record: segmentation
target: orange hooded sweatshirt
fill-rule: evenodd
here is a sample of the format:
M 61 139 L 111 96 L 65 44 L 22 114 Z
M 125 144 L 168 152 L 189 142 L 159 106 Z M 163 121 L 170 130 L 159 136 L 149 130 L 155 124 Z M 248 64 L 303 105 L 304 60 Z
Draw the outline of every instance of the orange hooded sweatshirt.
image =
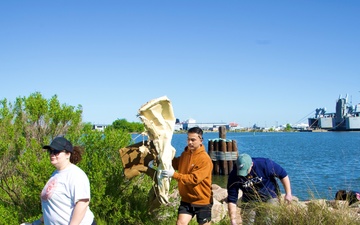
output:
M 181 198 L 181 201 L 195 205 L 203 206 L 212 203 L 212 176 L 213 164 L 211 159 L 202 144 L 199 148 L 194 151 L 188 150 L 187 146 L 184 151 L 179 158 L 174 158 L 173 164 L 174 169 L 179 171 L 174 173 L 173 178 L 178 181 L 178 187 Z

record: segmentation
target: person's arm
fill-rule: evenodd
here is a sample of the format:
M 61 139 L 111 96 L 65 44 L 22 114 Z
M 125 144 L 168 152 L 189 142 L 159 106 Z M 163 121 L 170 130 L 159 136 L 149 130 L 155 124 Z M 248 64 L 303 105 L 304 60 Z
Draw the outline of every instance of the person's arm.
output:
M 178 170 L 179 165 L 180 157 L 174 157 L 172 160 L 172 167 L 175 169 L 173 170 Z
M 230 224 L 233 225 L 237 225 L 237 219 L 236 221 L 237 213 L 237 207 L 235 203 L 229 202 L 228 205 L 228 212 L 230 220 Z M 241 216 L 240 214 L 239 216 Z
M 268 160 L 268 165 L 270 165 L 270 168 L 268 168 L 268 171 L 274 171 L 271 175 L 272 175 L 279 178 L 282 183 L 283 186 L 285 191 L 285 198 L 284 196 L 285 202 L 291 203 L 292 199 L 292 194 L 290 180 L 287 173 L 285 169 L 275 162 L 269 159 Z
M 285 201 L 289 203 L 292 201 L 292 194 L 290 180 L 288 176 L 287 176 L 282 179 L 281 180 L 283 186 L 285 191 Z
M 74 208 L 72 217 L 69 225 L 76 225 L 80 224 L 84 217 L 87 210 L 87 208 L 89 204 L 89 199 L 80 199 L 76 204 Z
M 228 208 L 228 212 L 231 224 L 232 225 L 236 225 L 237 223 L 237 219 L 236 221 L 237 216 L 241 218 L 241 216 L 239 211 L 238 213 L 237 210 L 237 204 L 239 193 L 239 187 L 236 173 L 236 169 L 233 169 L 230 173 L 228 177 L 227 185 L 227 189 L 228 197 L 227 195 Z M 241 222 L 241 219 L 240 220 L 239 222 Z
M 184 174 L 176 172 L 173 174 L 173 178 L 179 182 L 180 182 L 186 185 L 196 185 L 203 181 L 203 180 L 207 178 L 209 172 L 211 173 L 213 166 L 212 162 L 210 158 L 206 152 L 203 152 L 201 158 L 200 157 L 195 161 L 197 162 L 192 162 L 196 165 L 196 169 L 192 169 L 190 173 L 186 174 Z

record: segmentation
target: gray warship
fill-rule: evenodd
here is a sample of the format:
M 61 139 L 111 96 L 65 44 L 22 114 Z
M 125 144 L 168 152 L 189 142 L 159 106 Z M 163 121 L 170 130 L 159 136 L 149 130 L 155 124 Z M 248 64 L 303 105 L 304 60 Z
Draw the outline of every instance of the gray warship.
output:
M 342 97 L 341 98 L 341 94 L 336 102 L 336 111 L 330 113 L 326 112 L 326 108 L 317 108 L 315 111 L 315 116 L 311 118 L 308 118 L 309 130 L 317 130 L 340 131 L 360 131 L 360 103 L 355 105 L 348 102 L 348 96 Z

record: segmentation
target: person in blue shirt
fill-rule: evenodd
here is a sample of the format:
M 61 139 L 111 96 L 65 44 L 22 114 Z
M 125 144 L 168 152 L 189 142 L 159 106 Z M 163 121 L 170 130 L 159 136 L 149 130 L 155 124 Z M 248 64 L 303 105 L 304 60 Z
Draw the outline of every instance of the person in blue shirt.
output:
M 228 211 L 232 225 L 237 224 L 236 217 L 236 209 L 239 190 L 242 190 L 241 204 L 242 212 L 244 212 L 245 222 L 250 220 L 250 224 L 254 222 L 256 212 L 252 209 L 253 204 L 246 204 L 249 203 L 254 203 L 265 202 L 273 204 L 278 204 L 279 202 L 281 193 L 277 181 L 278 178 L 284 187 L 285 195 L 285 202 L 291 203 L 292 199 L 292 196 L 290 180 L 288 175 L 284 168 L 270 159 L 266 158 L 251 158 L 251 156 L 247 154 L 240 154 L 237 159 L 233 169 L 229 174 L 227 186 L 228 198 Z M 250 206 L 250 208 L 246 207 Z

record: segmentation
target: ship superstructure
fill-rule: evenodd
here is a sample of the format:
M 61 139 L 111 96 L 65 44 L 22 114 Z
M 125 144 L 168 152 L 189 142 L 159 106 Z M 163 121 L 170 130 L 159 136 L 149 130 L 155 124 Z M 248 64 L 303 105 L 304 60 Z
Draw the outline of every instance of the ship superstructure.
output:
M 341 94 L 336 102 L 336 112 L 327 113 L 325 108 L 317 108 L 315 111 L 315 116 L 312 118 L 308 118 L 309 128 L 312 129 L 321 129 L 333 131 L 360 131 L 360 104 L 353 105 L 348 102 L 348 97 L 347 95 L 342 99 Z

